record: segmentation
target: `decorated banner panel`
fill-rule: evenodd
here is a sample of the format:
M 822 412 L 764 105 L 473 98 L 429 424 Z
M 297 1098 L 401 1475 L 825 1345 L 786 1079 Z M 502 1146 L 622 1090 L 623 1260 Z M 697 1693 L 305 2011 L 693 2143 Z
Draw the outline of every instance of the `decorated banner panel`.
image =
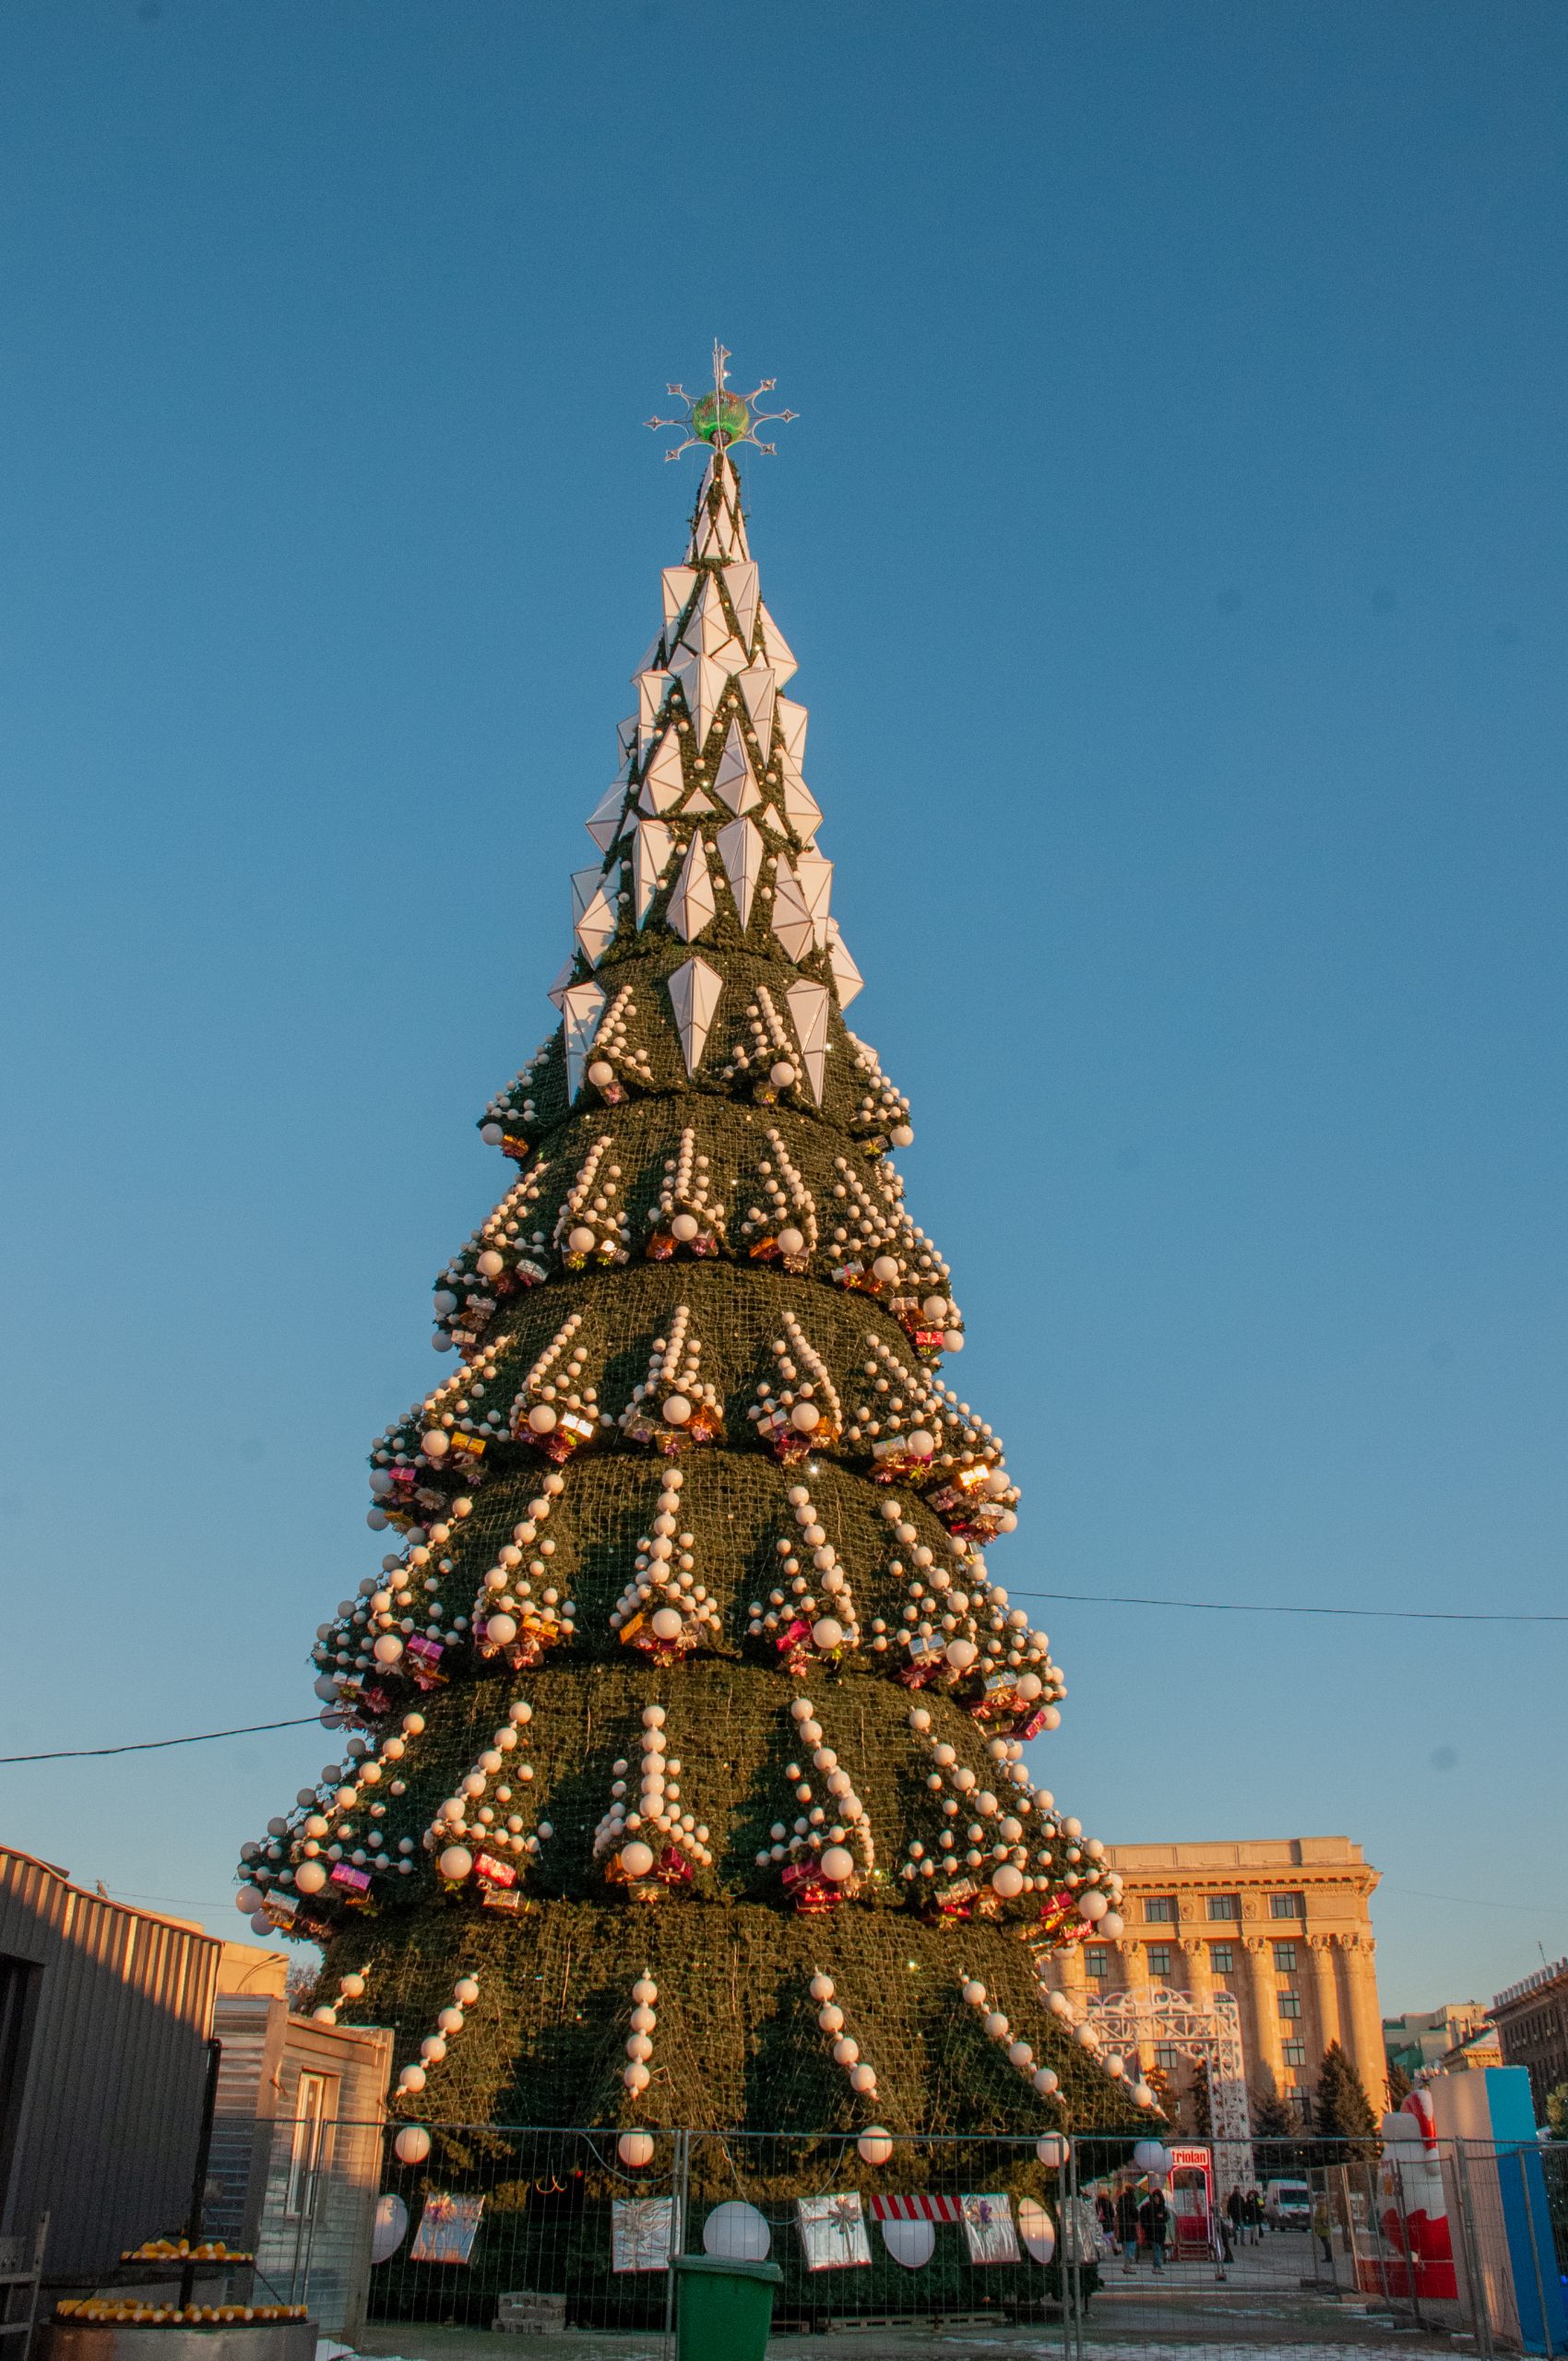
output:
M 678 2209 L 675 2198 L 668 2197 L 612 2201 L 612 2270 L 619 2274 L 666 2271 L 679 2245 Z
M 869 2265 L 872 2259 L 860 2193 L 847 2192 L 797 2200 L 797 2220 L 807 2270 L 814 2272 Z
M 1020 2260 L 1008 2196 L 1004 2193 L 964 2195 L 960 2200 L 961 2215 L 971 2262 L 978 2264 L 1016 2263 Z
M 432 2192 L 426 2198 L 420 2224 L 409 2258 L 415 2262 L 466 2265 L 469 2261 L 484 2202 L 484 2196 Z

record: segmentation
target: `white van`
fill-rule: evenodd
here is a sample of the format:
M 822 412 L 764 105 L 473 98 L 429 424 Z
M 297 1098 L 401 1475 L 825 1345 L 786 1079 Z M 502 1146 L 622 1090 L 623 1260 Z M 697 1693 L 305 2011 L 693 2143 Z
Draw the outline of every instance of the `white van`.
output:
M 1265 2220 L 1276 2229 L 1308 2229 L 1311 2219 L 1311 2203 L 1309 2187 L 1304 2179 L 1278 2178 L 1266 2181 L 1264 2193 Z

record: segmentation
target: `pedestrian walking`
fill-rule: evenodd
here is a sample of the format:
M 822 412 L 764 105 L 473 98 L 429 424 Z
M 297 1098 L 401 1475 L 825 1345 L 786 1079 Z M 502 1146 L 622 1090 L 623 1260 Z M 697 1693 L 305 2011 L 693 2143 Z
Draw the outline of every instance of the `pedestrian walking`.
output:
M 1332 2265 L 1333 2256 L 1331 2238 L 1331 2213 L 1326 2194 L 1320 2191 L 1314 2200 L 1312 2213 L 1312 2231 L 1320 2243 L 1322 2260 Z
M 1138 2225 L 1150 2248 L 1156 2275 L 1163 2274 L 1170 2220 L 1170 2210 L 1162 2189 L 1152 2186 L 1137 2212 Z
M 1128 2182 L 1118 2194 L 1115 2204 L 1116 2238 L 1122 2248 L 1123 2275 L 1130 2275 L 1135 2270 L 1139 2238 L 1139 2206 L 1135 2188 Z

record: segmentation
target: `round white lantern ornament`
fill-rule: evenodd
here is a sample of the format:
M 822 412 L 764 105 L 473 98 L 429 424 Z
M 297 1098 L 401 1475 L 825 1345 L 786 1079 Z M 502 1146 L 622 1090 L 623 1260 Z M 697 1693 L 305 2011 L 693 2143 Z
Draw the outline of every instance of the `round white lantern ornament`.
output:
M 857 2151 L 861 2160 L 868 2165 L 875 2166 L 885 2164 L 893 2154 L 894 2142 L 885 2128 L 878 2125 L 870 2127 L 857 2138 Z
M 1140 2140 L 1134 2147 L 1133 2159 L 1139 2171 L 1146 2175 L 1165 2177 L 1171 2171 L 1173 2160 L 1169 2150 L 1158 2140 Z
M 423 2162 L 431 2153 L 432 2139 L 430 2131 L 422 2125 L 407 2125 L 400 2129 L 393 2141 L 394 2151 L 400 2162 L 411 2165 Z
M 633 2130 L 622 2133 L 617 2140 L 617 2154 L 623 2164 L 632 2169 L 641 2169 L 650 2162 L 655 2152 L 655 2141 L 652 2134 L 644 2130 Z
M 884 2244 L 893 2260 L 907 2270 L 918 2270 L 929 2262 L 934 2250 L 935 2237 L 934 2225 L 929 2219 L 903 2220 L 884 2219 L 879 2224 Z
M 1050 2169 L 1060 2170 L 1067 2163 L 1071 2152 L 1069 2141 L 1062 2134 L 1049 2133 L 1040 2137 L 1036 2143 L 1037 2159 Z
M 767 2258 L 771 2244 L 771 2233 L 766 2221 L 758 2209 L 742 2201 L 733 2200 L 722 2202 L 709 2213 L 703 2225 L 703 2244 L 706 2253 L 733 2260 L 761 2261 Z
M 1049 2210 L 1037 2200 L 1026 2197 L 1019 2200 L 1017 2205 L 1017 2226 L 1027 2249 L 1038 2263 L 1046 2264 L 1051 2260 L 1056 2244 L 1054 2228 Z

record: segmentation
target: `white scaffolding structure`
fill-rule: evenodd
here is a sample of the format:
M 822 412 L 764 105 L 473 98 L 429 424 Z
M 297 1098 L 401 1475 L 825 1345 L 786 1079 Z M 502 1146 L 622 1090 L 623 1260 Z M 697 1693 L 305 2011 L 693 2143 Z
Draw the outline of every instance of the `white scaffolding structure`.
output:
M 1097 2028 L 1102 2047 L 1142 2057 L 1144 2051 L 1161 2044 L 1202 2066 L 1206 2072 L 1218 2200 L 1232 2186 L 1248 2186 L 1253 2176 L 1252 2137 L 1239 2010 L 1233 1995 L 1218 1990 L 1203 1999 L 1159 1985 L 1143 1985 L 1110 1993 L 1088 2003 L 1084 2021 Z

